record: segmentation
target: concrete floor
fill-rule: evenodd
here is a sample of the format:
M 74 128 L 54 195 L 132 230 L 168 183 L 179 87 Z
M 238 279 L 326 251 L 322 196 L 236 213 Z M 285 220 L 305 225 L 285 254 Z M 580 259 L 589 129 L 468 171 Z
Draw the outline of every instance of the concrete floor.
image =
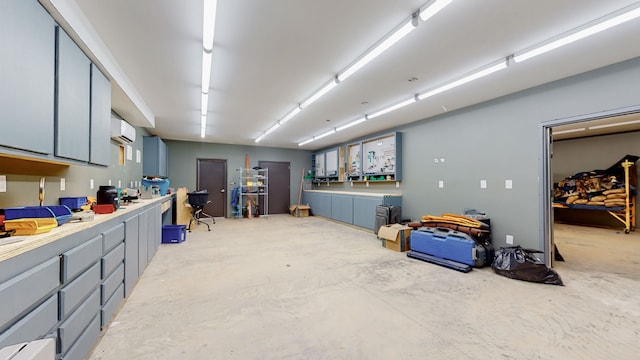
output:
M 489 268 L 476 269 L 466 274 L 409 258 L 404 254 L 382 248 L 373 233 L 315 217 L 295 218 L 285 215 L 273 215 L 266 219 L 218 219 L 210 233 L 201 225 L 181 244 L 162 246 L 90 357 L 95 360 L 130 359 L 561 359 L 637 359 L 640 352 L 640 265 L 640 237 L 634 234 L 625 236 L 607 229 L 587 229 L 562 225 L 556 226 L 556 236 L 561 252 L 568 261 L 555 267 L 565 283 L 564 287 L 524 282 L 498 276 Z M 583 259 L 586 237 L 599 232 L 627 245 L 625 252 L 633 263 L 614 270 L 606 266 L 596 266 Z

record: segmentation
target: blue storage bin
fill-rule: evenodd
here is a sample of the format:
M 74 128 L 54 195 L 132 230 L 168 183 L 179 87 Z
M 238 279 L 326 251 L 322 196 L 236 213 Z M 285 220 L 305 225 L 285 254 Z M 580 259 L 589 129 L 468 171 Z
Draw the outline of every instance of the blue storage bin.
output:
M 170 183 L 169 179 L 142 179 L 142 184 L 146 191 L 151 186 L 158 186 L 160 191 L 160 195 L 164 196 L 168 193 L 167 192 Z
M 72 214 L 71 210 L 65 205 L 51 206 L 32 206 L 9 208 L 5 208 L 4 211 L 5 219 L 9 220 L 25 218 L 55 218 L 58 224 L 58 226 L 63 224 L 71 218 Z
M 85 196 L 83 197 L 60 197 L 59 200 L 60 205 L 63 205 L 68 207 L 69 209 L 74 210 L 79 209 L 87 203 L 87 197 Z
M 163 225 L 162 232 L 162 243 L 178 243 L 182 242 L 186 240 L 186 225 Z

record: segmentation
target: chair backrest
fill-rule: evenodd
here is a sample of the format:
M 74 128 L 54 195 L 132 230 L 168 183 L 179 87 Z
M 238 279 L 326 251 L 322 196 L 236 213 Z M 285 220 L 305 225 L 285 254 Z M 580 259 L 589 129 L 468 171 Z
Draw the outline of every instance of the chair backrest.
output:
M 208 202 L 208 195 L 209 195 L 207 190 L 200 190 L 202 191 L 190 192 L 192 193 L 187 193 L 188 197 L 188 201 L 191 206 L 203 206 L 207 204 Z

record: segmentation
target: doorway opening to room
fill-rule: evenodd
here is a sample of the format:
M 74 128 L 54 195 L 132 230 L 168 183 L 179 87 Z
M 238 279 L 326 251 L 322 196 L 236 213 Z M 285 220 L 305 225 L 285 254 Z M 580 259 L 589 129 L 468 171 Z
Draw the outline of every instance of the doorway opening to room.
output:
M 541 124 L 540 139 L 542 143 L 540 161 L 540 216 L 541 242 L 545 256 L 547 266 L 614 273 L 623 276 L 636 276 L 638 269 L 637 258 L 640 254 L 640 231 L 635 231 L 637 170 L 635 163 L 640 155 L 640 106 L 626 108 L 556 120 Z M 554 261 L 554 249 L 558 250 L 565 261 Z M 629 204 L 627 207 L 625 190 L 630 189 Z M 625 166 L 628 170 L 628 180 L 625 180 Z M 628 159 L 627 166 L 621 164 Z
M 214 217 L 226 217 L 227 211 L 227 198 L 226 194 L 227 174 L 227 160 L 221 159 L 205 159 L 197 158 L 196 190 L 200 191 L 207 190 L 209 194 L 208 199 L 210 201 L 204 208 L 203 212 Z

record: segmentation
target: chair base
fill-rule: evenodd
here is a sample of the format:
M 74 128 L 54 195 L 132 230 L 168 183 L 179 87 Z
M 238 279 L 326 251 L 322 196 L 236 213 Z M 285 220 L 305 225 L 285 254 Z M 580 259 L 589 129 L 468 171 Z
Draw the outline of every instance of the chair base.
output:
M 198 209 L 192 213 L 188 228 L 189 232 L 191 232 L 191 227 L 192 223 L 201 224 L 207 225 L 208 231 L 211 231 L 210 224 L 207 223 L 203 221 L 203 218 L 212 220 L 213 225 L 214 224 L 216 223 L 214 217 L 203 212 L 202 210 Z

